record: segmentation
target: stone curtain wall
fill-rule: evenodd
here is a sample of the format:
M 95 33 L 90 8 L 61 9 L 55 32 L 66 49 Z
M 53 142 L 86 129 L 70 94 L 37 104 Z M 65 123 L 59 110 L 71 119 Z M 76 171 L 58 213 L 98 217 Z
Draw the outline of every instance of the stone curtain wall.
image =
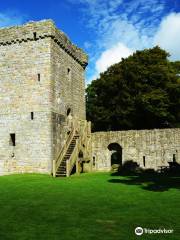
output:
M 98 132 L 92 133 L 92 146 L 93 168 L 95 170 L 99 170 L 103 171 L 105 170 L 109 171 L 111 168 L 111 153 L 107 148 L 109 144 L 114 143 L 118 143 L 122 148 L 122 161 L 124 162 L 130 160 L 136 162 L 143 168 L 150 168 L 156 169 L 161 166 L 168 166 L 168 162 L 173 160 L 173 154 L 175 155 L 176 161 L 180 163 L 180 128 L 175 129 L 171 129 L 139 130 L 122 131 L 108 132 Z M 145 167 L 143 163 L 143 155 L 145 158 Z
M 82 50 L 73 45 L 63 32 L 59 31 L 51 20 L 35 22 L 28 23 L 22 26 L 0 29 L 0 175 L 19 172 L 46 172 L 50 173 L 52 169 L 52 160 L 54 160 L 56 148 L 61 146 L 64 138 L 63 126 L 64 126 L 67 108 L 71 107 L 75 115 L 79 118 L 85 118 L 84 81 L 84 69 L 87 64 L 87 57 Z M 16 133 L 16 146 L 11 146 L 10 133 Z M 33 119 L 31 119 L 31 112 L 33 112 Z M 70 73 L 67 75 L 69 67 Z

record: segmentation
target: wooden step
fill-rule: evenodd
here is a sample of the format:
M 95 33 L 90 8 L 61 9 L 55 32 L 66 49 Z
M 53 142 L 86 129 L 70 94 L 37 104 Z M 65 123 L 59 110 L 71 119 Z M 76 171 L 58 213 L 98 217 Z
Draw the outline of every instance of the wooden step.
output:
M 57 170 L 56 175 L 58 177 L 66 177 L 66 163 L 70 158 L 75 148 L 77 140 L 79 137 L 79 135 L 75 135 L 72 140 L 66 152 L 60 165 Z
M 60 166 L 57 171 L 66 171 L 66 167 Z
M 56 176 L 61 177 L 66 177 L 66 174 L 56 174 Z
M 59 174 L 66 175 L 66 172 L 61 171 L 57 171 L 56 174 Z
M 58 169 L 61 168 L 66 168 L 66 165 L 60 165 L 58 168 Z

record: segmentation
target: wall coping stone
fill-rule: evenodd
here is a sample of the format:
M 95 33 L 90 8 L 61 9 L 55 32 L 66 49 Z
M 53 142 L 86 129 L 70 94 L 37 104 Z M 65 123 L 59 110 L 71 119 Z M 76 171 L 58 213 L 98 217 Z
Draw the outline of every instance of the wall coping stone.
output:
M 174 131 L 172 132 L 180 131 L 180 128 L 164 128 L 160 129 L 146 129 L 134 130 L 130 130 L 114 131 L 104 131 L 92 132 L 91 134 L 95 136 L 96 135 L 102 135 L 106 134 L 108 135 L 122 133 L 140 133 L 147 132 L 152 133 L 159 132 L 172 131 L 170 132 Z

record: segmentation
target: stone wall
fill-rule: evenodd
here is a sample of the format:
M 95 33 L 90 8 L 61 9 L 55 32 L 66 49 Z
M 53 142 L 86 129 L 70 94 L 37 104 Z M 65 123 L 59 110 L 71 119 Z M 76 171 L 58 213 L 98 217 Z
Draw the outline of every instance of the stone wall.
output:
M 5 174 L 11 172 L 46 172 L 50 171 L 51 143 L 50 133 L 51 129 L 51 122 L 50 111 L 51 105 L 50 100 L 51 96 L 51 92 L 50 88 L 51 84 L 50 73 L 50 39 L 44 39 L 40 41 L 32 41 L 6 45 L 1 45 L 0 48 L 0 174 Z M 14 132 L 16 139 L 16 146 L 10 146 L 10 134 Z M 35 119 L 31 120 L 31 113 L 32 111 Z M 2 30 L 5 34 L 5 29 L 0 30 L 0 37 Z M 9 38 L 12 38 L 10 33 L 8 30 Z M 40 74 L 40 81 L 38 81 L 38 74 Z
M 82 65 L 81 65 L 74 59 L 69 55 L 53 41 L 51 43 L 51 73 L 53 93 L 53 102 L 52 106 L 53 106 L 52 110 L 55 115 L 53 123 L 53 132 L 54 152 L 56 156 L 63 143 L 63 139 L 65 139 L 67 134 L 66 124 L 67 118 L 67 110 L 69 109 L 74 118 L 75 117 L 79 119 L 86 119 L 85 106 L 85 90 L 84 73 L 84 69 Z
M 87 56 L 82 50 L 72 43 L 69 39 L 63 32 L 56 28 L 55 23 L 51 20 L 41 20 L 43 21 L 34 22 L 30 22 L 25 24 L 21 26 L 17 26 L 13 27 L 5 28 L 0 29 L 0 46 L 12 45 L 16 44 L 20 44 L 23 42 L 28 42 L 35 41 L 48 38 L 51 39 L 69 55 L 73 58 L 81 65 L 85 68 L 87 64 Z
M 180 163 L 180 128 L 175 129 L 166 129 L 144 130 L 139 130 L 106 132 L 98 132 L 92 133 L 92 147 L 93 169 L 96 170 L 105 170 L 109 171 L 111 168 L 111 156 L 112 152 L 108 148 L 109 144 L 114 143 L 118 143 L 122 148 L 122 162 L 131 160 L 138 163 L 142 168 L 151 168 L 156 169 L 161 166 L 168 166 L 168 162 L 173 161 L 173 154 L 176 161 Z
M 84 80 L 84 69 L 87 64 L 87 57 L 82 50 L 73 45 L 63 32 L 59 31 L 51 20 L 35 22 L 29 23 L 22 26 L 0 29 L 0 175 L 4 174 L 20 172 L 45 172 L 50 173 L 52 170 L 52 162 L 63 143 L 66 132 L 65 131 L 66 116 L 67 108 L 71 108 L 74 115 L 78 118 L 85 119 Z M 15 134 L 16 140 L 16 146 L 12 146 L 11 137 L 11 133 Z
M 35 112 L 34 120 L 30 120 L 30 112 L 24 113 L 4 114 L 0 114 L 0 175 L 12 173 L 33 172 L 47 173 L 51 171 L 51 133 L 51 115 L 47 112 Z M 12 146 L 10 134 L 16 133 L 16 138 L 15 142 L 16 146 Z

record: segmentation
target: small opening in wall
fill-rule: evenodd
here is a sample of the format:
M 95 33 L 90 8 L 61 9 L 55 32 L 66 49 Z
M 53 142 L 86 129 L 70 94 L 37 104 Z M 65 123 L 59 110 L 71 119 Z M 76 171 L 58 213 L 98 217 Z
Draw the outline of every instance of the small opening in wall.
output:
M 67 68 L 67 74 L 69 75 L 71 71 L 70 68 Z
M 145 156 L 143 156 L 143 164 L 144 168 L 146 164 L 145 160 Z
M 16 137 L 15 133 L 10 133 L 10 146 L 16 146 Z
M 68 117 L 71 112 L 71 108 L 68 108 L 67 111 L 67 115 Z
M 78 155 L 78 158 L 82 160 L 83 158 L 83 152 L 81 150 Z
M 93 166 L 95 166 L 96 161 L 96 157 L 94 155 L 93 157 Z
M 176 154 L 173 154 L 173 162 L 176 162 Z
M 38 80 L 40 83 L 41 78 L 40 80 L 41 77 L 39 72 L 38 75 Z
M 33 33 L 34 40 L 38 39 L 37 38 L 37 34 L 38 33 L 34 32 Z
M 35 119 L 34 118 L 34 112 L 31 112 L 31 120 Z

